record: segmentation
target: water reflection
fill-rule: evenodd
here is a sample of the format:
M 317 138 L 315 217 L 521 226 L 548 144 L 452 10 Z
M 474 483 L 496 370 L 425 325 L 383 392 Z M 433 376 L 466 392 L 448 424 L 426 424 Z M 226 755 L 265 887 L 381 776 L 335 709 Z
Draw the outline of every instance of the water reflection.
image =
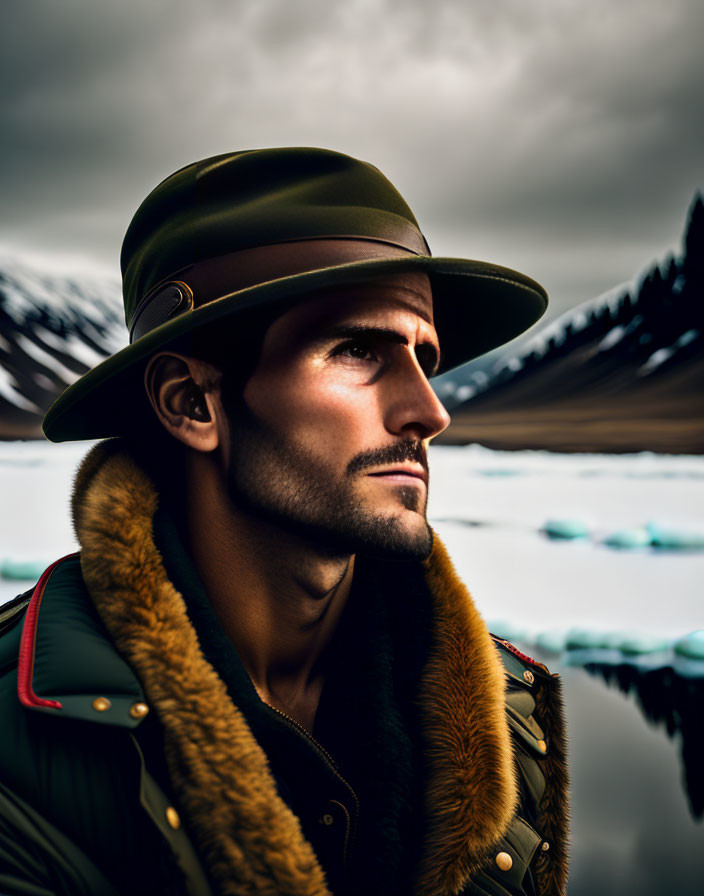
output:
M 654 669 L 642 669 L 630 664 L 611 665 L 606 663 L 591 662 L 584 665 L 587 671 L 594 675 L 600 676 L 610 685 L 618 687 L 623 693 L 633 695 L 636 703 L 647 720 L 664 728 L 670 738 L 679 740 L 683 774 L 683 782 L 690 810 L 695 819 L 700 820 L 704 817 L 704 764 L 702 760 L 702 745 L 704 741 L 704 679 L 689 679 L 676 674 L 672 668 L 667 666 Z
M 689 684 L 634 669 L 628 672 L 608 663 L 591 663 L 587 673 L 582 666 L 562 665 L 552 657 L 542 657 L 552 670 L 561 674 L 565 699 L 572 794 L 569 896 L 620 896 L 630 892 L 643 896 L 700 896 L 704 890 L 704 821 L 701 814 L 701 777 L 689 771 L 684 791 L 681 756 L 686 744 L 686 768 L 697 765 L 690 752 L 696 751 L 702 724 L 695 718 L 697 701 L 701 707 L 701 678 L 691 693 Z M 653 683 L 662 677 L 660 687 Z M 693 795 L 688 792 L 694 780 Z

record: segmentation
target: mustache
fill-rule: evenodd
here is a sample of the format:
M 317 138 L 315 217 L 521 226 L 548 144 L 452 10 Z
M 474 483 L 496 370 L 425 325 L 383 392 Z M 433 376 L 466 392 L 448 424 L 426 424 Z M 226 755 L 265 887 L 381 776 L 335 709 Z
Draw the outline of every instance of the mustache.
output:
M 348 464 L 346 474 L 350 475 L 370 467 L 386 464 L 399 463 L 406 461 L 411 461 L 420 463 L 427 474 L 428 470 L 427 452 L 423 442 L 411 439 L 407 439 L 381 448 L 373 449 L 357 454 Z

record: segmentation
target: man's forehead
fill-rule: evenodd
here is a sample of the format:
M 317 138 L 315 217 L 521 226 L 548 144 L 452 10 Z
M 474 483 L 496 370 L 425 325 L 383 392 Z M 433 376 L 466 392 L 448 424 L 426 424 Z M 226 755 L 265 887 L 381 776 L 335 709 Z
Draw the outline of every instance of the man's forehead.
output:
M 280 318 L 307 324 L 324 326 L 339 319 L 398 309 L 411 312 L 432 325 L 433 315 L 432 292 L 428 275 L 422 272 L 409 272 L 390 276 L 377 278 L 372 281 L 343 285 L 314 292 L 299 302 Z

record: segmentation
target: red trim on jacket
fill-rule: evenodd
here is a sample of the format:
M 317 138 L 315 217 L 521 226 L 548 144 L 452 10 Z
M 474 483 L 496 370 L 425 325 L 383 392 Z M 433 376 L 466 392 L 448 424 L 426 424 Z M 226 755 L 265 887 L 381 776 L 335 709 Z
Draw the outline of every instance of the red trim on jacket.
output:
M 511 643 L 509 641 L 492 634 L 491 636 L 495 642 L 500 644 L 521 660 L 531 665 L 540 669 L 545 672 L 549 672 L 548 668 L 542 663 L 521 652 Z
M 33 677 L 37 628 L 39 611 L 45 588 L 54 569 L 65 560 L 78 555 L 76 551 L 52 563 L 43 573 L 36 585 L 26 612 L 19 652 L 17 689 L 20 702 L 28 708 L 42 708 L 61 709 L 62 705 L 59 701 L 41 698 L 36 695 L 33 689 Z

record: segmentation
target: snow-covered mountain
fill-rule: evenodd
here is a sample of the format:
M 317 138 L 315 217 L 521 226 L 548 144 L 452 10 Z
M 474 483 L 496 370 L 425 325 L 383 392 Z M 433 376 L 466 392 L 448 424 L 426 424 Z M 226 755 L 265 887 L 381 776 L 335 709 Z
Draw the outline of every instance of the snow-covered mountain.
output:
M 566 312 L 523 340 L 515 353 L 504 352 L 488 367 L 460 371 L 452 384 L 444 383 L 444 401 L 453 408 L 453 423 L 438 441 L 459 444 L 476 441 L 494 448 L 546 448 L 570 451 L 654 451 L 680 453 L 704 453 L 704 250 L 704 203 L 698 197 L 692 205 L 682 257 L 652 268 L 632 284 L 624 285 Z
M 530 356 L 544 357 L 554 345 L 562 345 L 569 333 L 580 331 L 594 318 L 617 306 L 625 293 L 637 287 L 637 279 L 614 287 L 601 295 L 587 300 L 547 322 L 538 323 L 531 331 L 456 370 L 438 377 L 434 382 L 436 390 L 448 409 L 452 410 L 499 383 L 511 378 L 513 374 L 522 369 Z
M 63 390 L 83 373 L 126 344 L 126 331 L 123 319 L 119 282 L 113 279 L 84 276 L 77 278 L 38 270 L 26 262 L 0 254 L 0 439 L 41 437 L 41 418 L 48 407 Z

